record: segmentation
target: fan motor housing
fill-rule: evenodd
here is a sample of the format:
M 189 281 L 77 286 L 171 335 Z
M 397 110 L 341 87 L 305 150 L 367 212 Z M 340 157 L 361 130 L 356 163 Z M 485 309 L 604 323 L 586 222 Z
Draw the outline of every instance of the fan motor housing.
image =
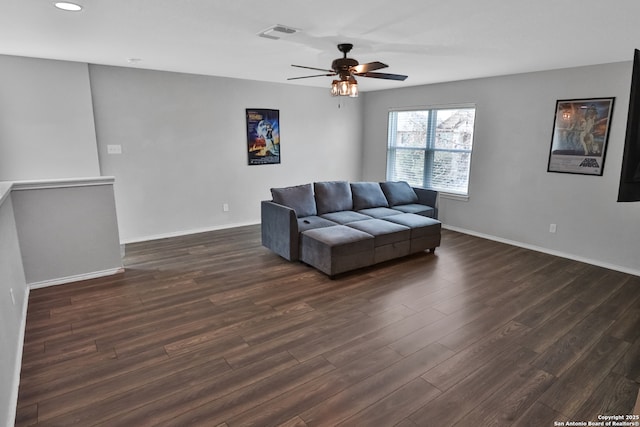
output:
M 353 67 L 359 65 L 359 63 L 357 60 L 350 58 L 338 58 L 333 61 L 331 66 L 334 71 L 339 74 L 342 72 L 349 72 L 350 67 Z

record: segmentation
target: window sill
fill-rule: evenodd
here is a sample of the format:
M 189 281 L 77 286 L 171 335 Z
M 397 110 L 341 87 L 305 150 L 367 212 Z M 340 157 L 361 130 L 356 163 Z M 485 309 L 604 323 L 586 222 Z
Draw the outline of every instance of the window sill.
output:
M 441 198 L 460 201 L 465 201 L 465 202 L 469 200 L 469 196 L 467 195 L 453 193 L 439 192 L 439 197 Z

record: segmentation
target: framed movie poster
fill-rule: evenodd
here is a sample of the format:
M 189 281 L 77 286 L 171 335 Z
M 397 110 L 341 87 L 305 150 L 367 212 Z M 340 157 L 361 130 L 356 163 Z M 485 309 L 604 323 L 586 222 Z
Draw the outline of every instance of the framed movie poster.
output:
M 248 165 L 280 164 L 280 139 L 279 116 L 279 110 L 267 109 L 246 109 L 247 142 L 248 156 Z
M 558 172 L 602 176 L 613 108 L 615 98 L 594 98 L 592 99 L 561 100 L 557 101 L 548 166 L 548 172 Z

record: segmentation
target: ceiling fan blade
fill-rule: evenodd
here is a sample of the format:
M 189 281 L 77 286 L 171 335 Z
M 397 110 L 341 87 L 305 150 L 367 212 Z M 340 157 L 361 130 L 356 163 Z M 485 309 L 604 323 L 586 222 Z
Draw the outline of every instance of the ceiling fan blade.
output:
M 293 67 L 308 69 L 320 71 L 329 72 L 334 73 L 334 70 L 330 70 L 318 68 L 305 66 L 295 65 L 292 64 Z
M 322 74 L 306 76 L 289 78 L 286 80 L 292 80 L 309 78 L 318 77 L 331 76 L 335 76 L 336 74 L 334 73 L 330 73 L 332 74 Z
M 364 73 L 356 74 L 356 75 L 364 77 L 369 77 L 376 78 L 393 80 L 404 81 L 408 76 L 404 75 L 394 74 L 382 73 L 370 72 L 366 72 Z
M 358 74 L 376 70 L 389 67 L 385 64 L 377 61 L 374 62 L 372 62 L 351 67 L 351 71 L 354 73 Z

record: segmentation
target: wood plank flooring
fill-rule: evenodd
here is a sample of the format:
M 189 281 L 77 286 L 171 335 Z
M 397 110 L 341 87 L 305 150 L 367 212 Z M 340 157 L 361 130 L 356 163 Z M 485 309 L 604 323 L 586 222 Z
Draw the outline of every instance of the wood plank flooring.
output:
M 443 229 L 443 245 L 433 254 L 424 253 L 330 279 L 308 266 L 283 260 L 260 245 L 260 226 L 251 226 L 127 245 L 124 274 L 32 291 L 29 302 L 17 417 L 17 426 L 309 426 L 549 426 L 568 421 L 598 421 L 598 415 L 624 415 L 632 412 L 640 381 L 640 278 Z

